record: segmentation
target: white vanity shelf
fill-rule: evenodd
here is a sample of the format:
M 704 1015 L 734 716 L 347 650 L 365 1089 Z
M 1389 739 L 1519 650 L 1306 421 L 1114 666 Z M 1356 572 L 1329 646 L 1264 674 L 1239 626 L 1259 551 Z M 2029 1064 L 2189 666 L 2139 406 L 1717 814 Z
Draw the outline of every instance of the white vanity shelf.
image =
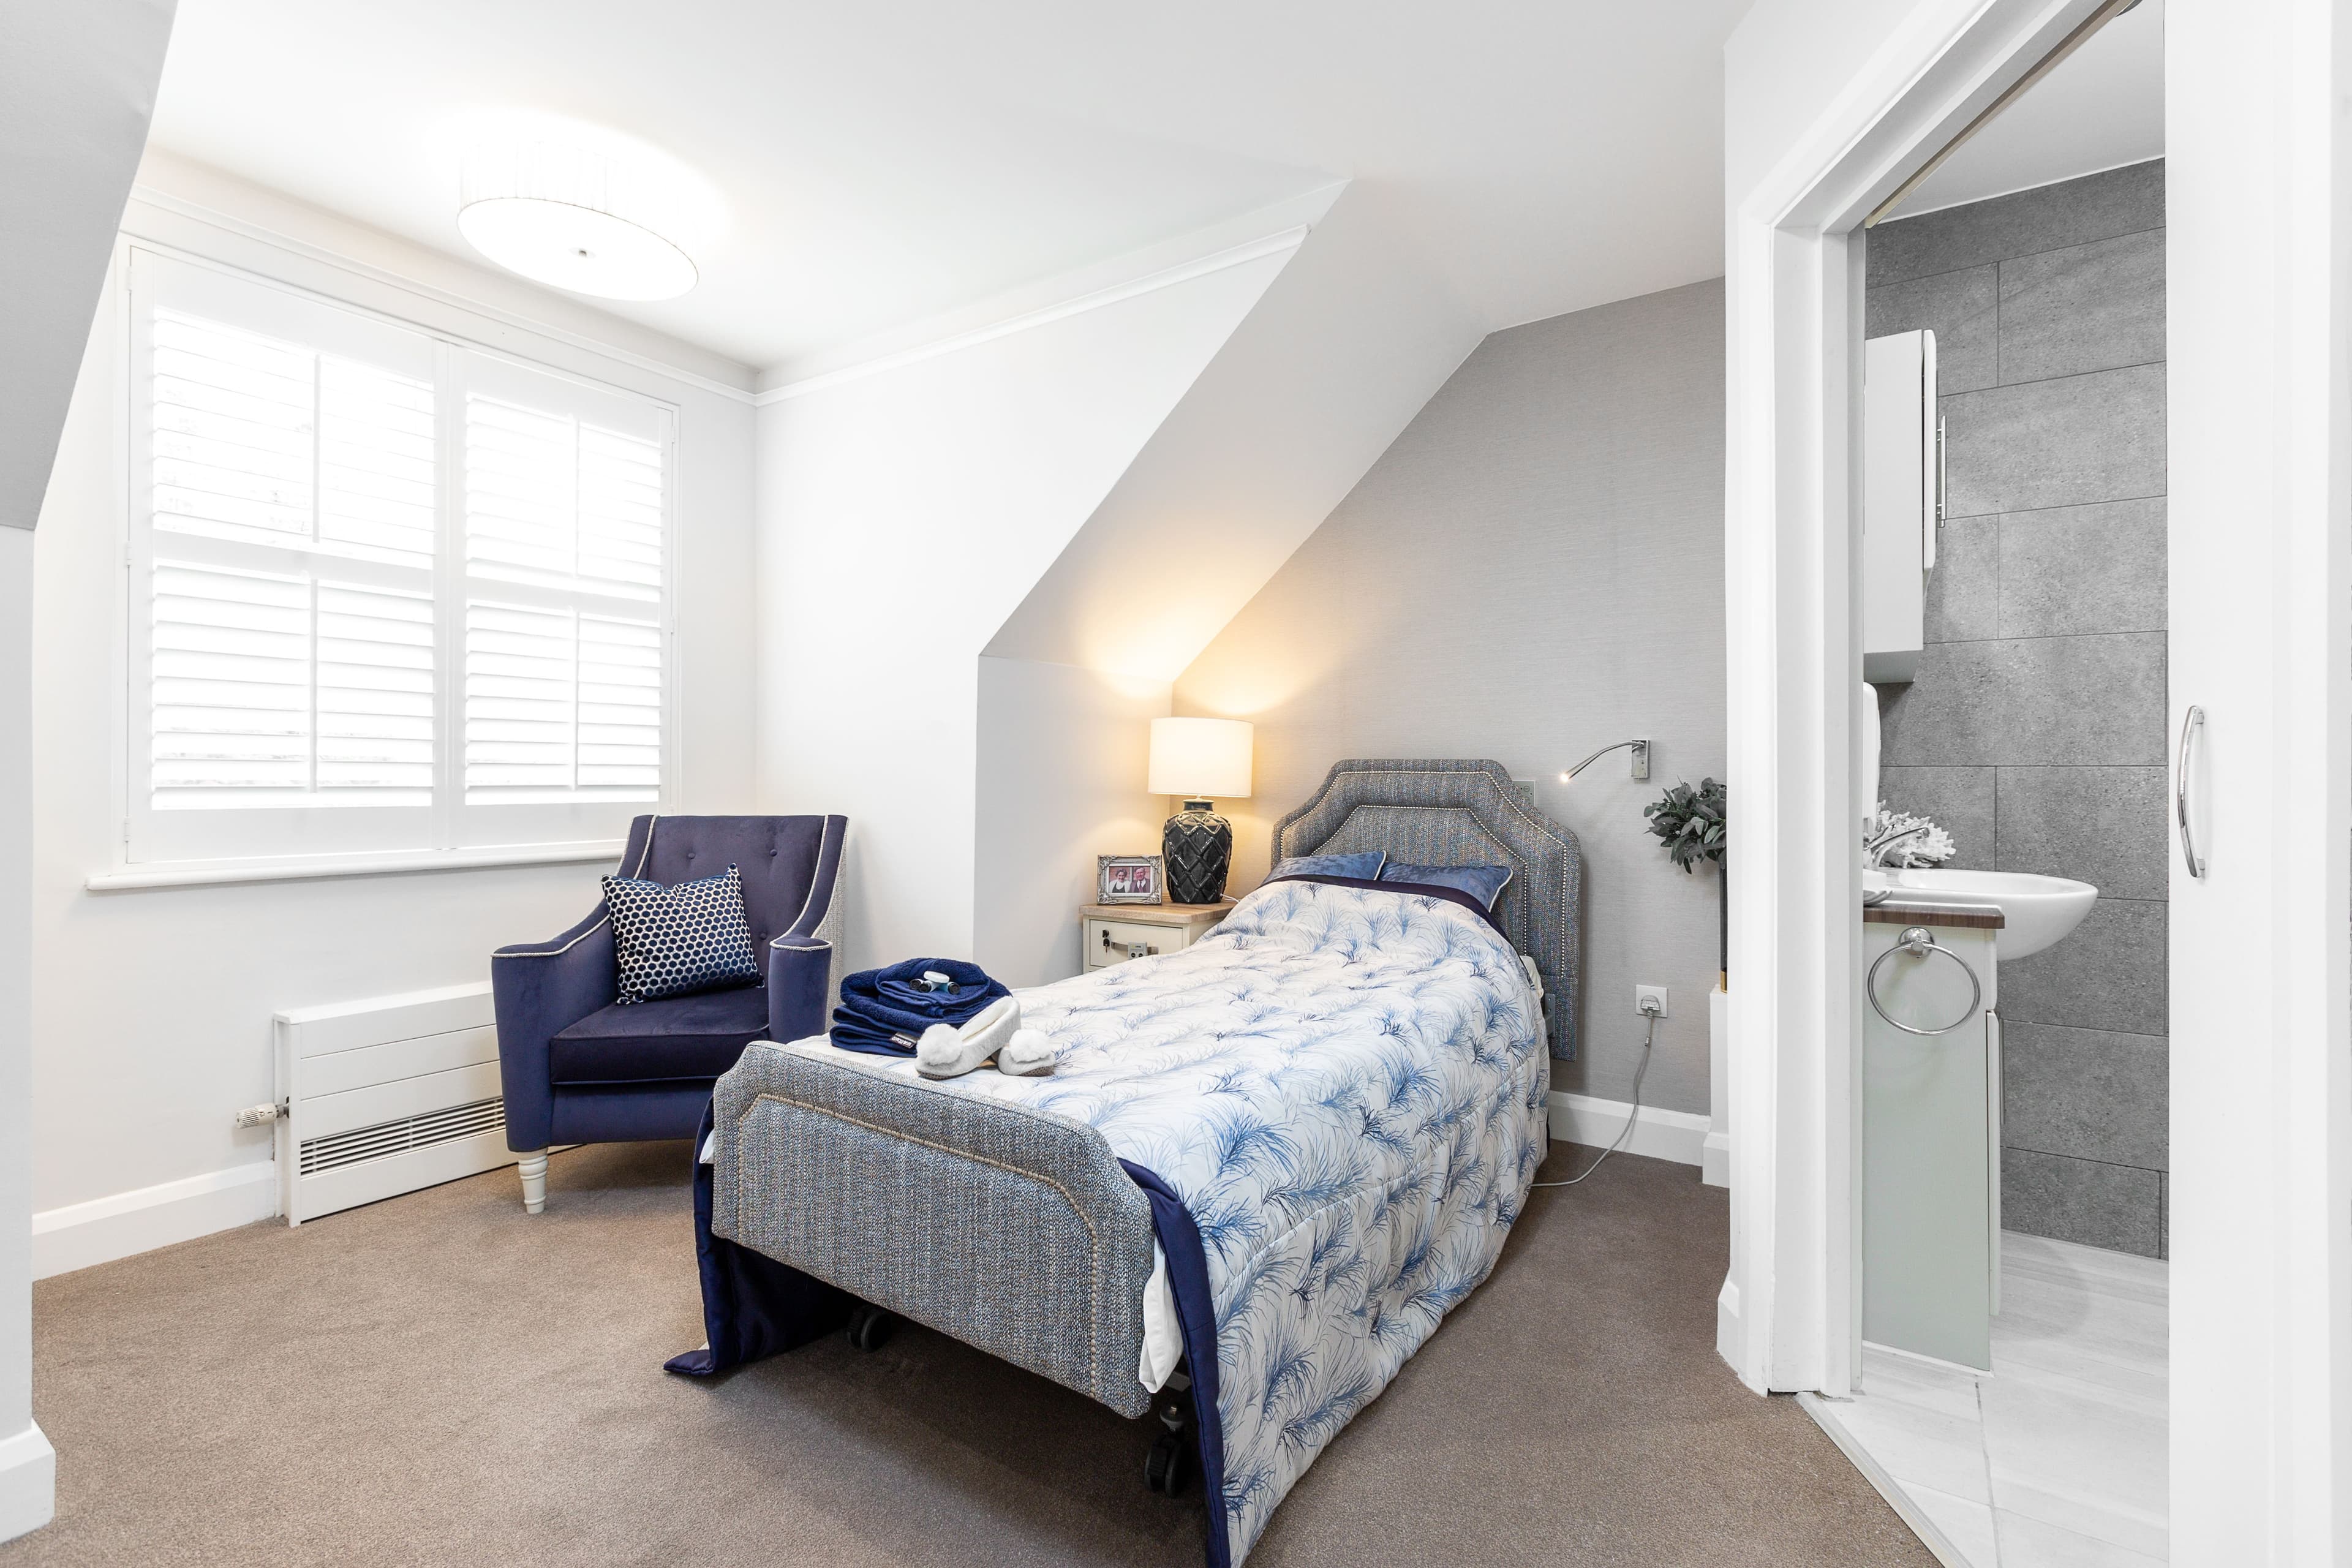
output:
M 1981 1371 L 1990 1368 L 1990 1321 L 1999 1305 L 2000 1087 L 1996 942 L 2007 921 L 1998 906 L 1895 893 L 1864 908 L 1858 1009 L 1864 1054 L 1863 1337 L 1866 1342 Z

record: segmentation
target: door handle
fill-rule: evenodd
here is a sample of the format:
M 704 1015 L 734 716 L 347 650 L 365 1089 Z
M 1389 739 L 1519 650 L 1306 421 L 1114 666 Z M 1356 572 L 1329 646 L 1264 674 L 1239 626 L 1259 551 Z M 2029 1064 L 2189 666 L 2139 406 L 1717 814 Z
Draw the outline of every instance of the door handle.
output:
M 2189 797 L 2189 771 L 2194 744 L 2204 728 L 2205 715 L 2200 706 L 2191 704 L 2185 714 L 2178 750 L 2176 768 L 2176 811 L 2184 858 L 2189 871 L 2193 879 L 2202 879 L 2205 874 L 2206 861 L 2197 853 L 2194 842 Z

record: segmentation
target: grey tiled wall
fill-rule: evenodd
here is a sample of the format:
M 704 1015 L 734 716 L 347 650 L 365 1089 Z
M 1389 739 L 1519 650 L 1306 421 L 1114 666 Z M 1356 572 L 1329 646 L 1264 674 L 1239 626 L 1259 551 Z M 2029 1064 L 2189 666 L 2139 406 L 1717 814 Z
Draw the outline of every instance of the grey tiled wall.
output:
M 1916 683 L 1882 689 L 1884 795 L 1892 805 L 1934 816 L 1959 847 L 1952 865 L 2051 873 L 2095 882 L 2101 897 L 2082 927 L 2040 956 L 2002 966 L 2000 1011 L 2006 1026 L 2002 1194 L 2007 1227 L 2150 1256 L 2164 1257 L 2167 1152 L 2166 498 L 2163 163 L 2158 161 L 1882 226 L 1867 240 L 1867 334 L 1935 329 L 1948 439 L 1948 521 L 1927 605 L 1927 643 Z

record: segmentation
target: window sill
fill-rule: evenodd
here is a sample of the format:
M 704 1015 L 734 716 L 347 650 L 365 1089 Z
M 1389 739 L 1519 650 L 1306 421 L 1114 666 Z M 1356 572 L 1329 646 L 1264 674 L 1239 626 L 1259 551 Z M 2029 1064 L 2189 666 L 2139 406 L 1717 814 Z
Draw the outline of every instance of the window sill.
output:
M 365 853 L 288 859 L 161 862 L 121 867 L 87 876 L 84 887 L 94 892 L 229 884 L 348 878 L 610 860 L 616 861 L 625 845 L 621 838 L 559 844 L 425 851 Z

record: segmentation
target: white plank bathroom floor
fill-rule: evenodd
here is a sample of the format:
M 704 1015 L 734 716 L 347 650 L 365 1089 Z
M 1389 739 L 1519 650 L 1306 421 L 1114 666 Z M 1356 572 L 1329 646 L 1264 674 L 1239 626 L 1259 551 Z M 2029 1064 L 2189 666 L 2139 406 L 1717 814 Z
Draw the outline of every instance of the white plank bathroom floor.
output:
M 1864 1346 L 1862 1394 L 1849 1401 L 1803 1396 L 1803 1404 L 1950 1568 L 2142 1568 L 2168 1561 L 2167 1267 L 2163 1262 L 2004 1232 L 2002 1310 L 1993 1322 L 1991 1376 Z

